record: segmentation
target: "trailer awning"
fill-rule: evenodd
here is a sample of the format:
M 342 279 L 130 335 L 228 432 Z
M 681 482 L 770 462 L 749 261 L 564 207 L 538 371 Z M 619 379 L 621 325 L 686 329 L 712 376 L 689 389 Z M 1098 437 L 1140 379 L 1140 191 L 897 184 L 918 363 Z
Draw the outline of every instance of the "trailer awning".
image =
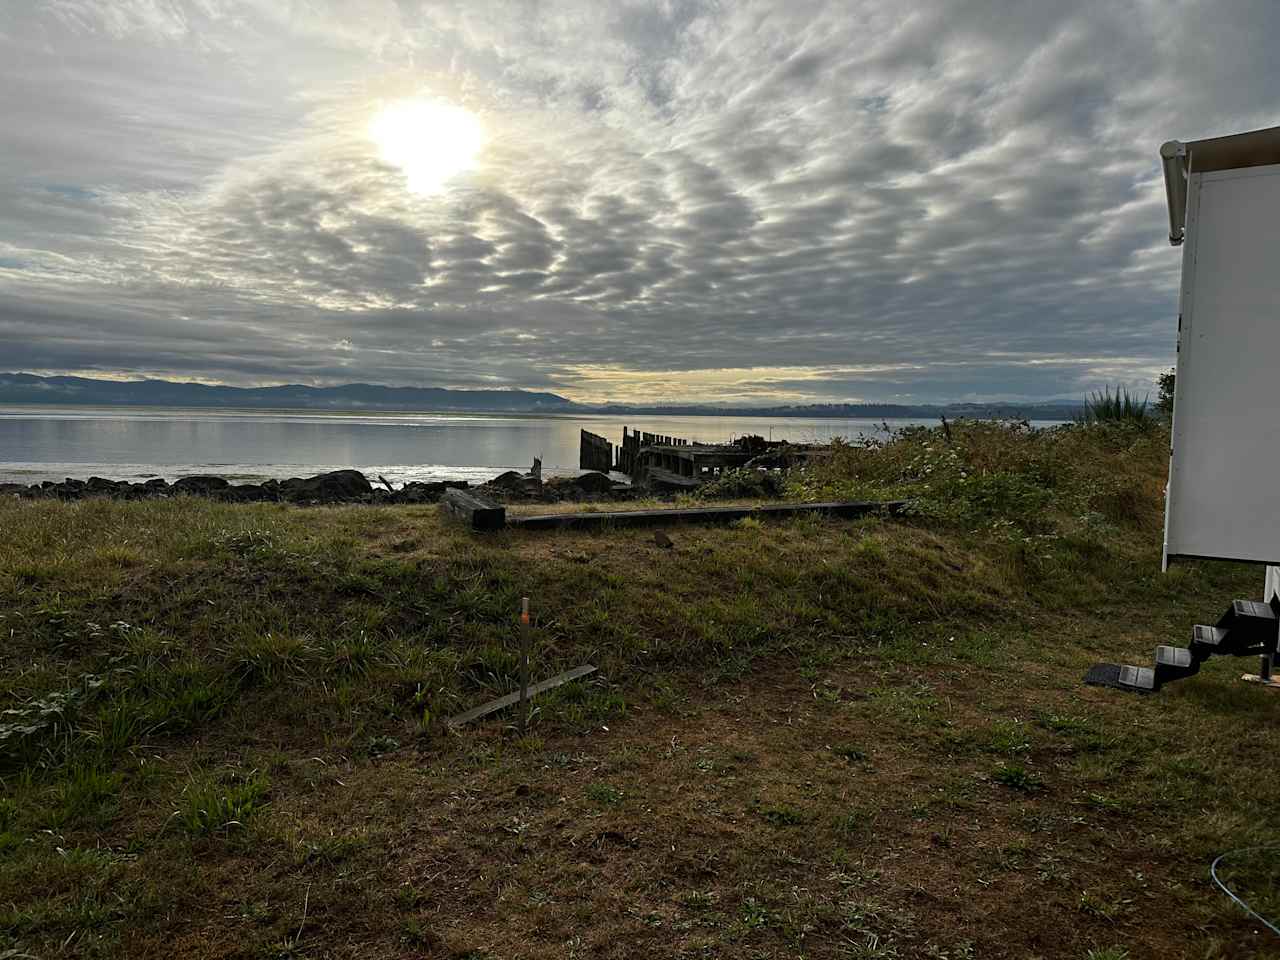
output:
M 1182 244 L 1185 228 L 1186 180 L 1190 172 L 1201 173 L 1275 164 L 1280 164 L 1280 127 L 1273 127 L 1244 133 L 1183 143 L 1175 140 L 1166 142 L 1160 149 L 1165 181 L 1170 223 L 1170 242 L 1174 245 Z

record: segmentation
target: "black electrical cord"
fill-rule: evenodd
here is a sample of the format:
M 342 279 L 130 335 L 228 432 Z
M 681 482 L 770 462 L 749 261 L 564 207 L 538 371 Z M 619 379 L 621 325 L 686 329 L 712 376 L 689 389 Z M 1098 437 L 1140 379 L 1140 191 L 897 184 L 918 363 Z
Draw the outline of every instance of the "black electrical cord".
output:
M 1278 848 L 1274 846 L 1255 846 L 1229 851 L 1218 856 L 1211 865 L 1210 872 L 1213 882 L 1233 901 L 1251 916 L 1260 922 L 1280 938 L 1280 929 L 1252 909 L 1247 903 L 1228 888 L 1217 876 L 1217 867 L 1222 861 L 1231 855 L 1262 850 L 1273 850 Z

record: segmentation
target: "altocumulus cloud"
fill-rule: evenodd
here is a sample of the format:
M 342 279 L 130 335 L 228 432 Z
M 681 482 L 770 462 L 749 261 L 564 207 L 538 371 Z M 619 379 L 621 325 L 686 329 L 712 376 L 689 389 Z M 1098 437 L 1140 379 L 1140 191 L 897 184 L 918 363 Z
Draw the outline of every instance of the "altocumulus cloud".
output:
M 766 402 L 1060 398 L 1109 382 L 1143 386 L 1171 361 L 1177 257 L 1163 242 L 1163 200 L 1155 154 L 1162 139 L 1222 134 L 1275 123 L 1280 4 L 1187 0 L 854 2 L 663 0 L 659 2 L 385 2 L 237 0 L 53 0 L 5 5 L 0 15 L 0 345 L 0 369 L 187 377 L 234 383 L 375 381 L 395 384 L 550 388 L 577 399 Z M 369 136 L 372 118 L 396 101 L 447 103 L 469 112 L 484 133 L 479 151 L 438 190 L 419 192 Z M 448 149 L 448 129 L 418 131 L 422 150 Z

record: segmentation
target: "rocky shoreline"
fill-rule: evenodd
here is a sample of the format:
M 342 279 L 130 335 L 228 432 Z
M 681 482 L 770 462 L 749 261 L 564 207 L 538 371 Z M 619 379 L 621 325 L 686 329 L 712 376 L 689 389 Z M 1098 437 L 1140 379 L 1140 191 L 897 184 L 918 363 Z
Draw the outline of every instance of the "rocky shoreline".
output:
M 629 484 L 616 482 L 603 473 L 591 472 L 575 477 L 553 477 L 544 481 L 536 463 L 534 471 L 526 474 L 508 471 L 479 486 L 463 481 L 409 482 L 397 487 L 378 477 L 378 486 L 357 470 L 341 470 L 309 477 L 234 485 L 221 476 L 185 476 L 171 483 L 159 477 L 136 483 L 95 477 L 30 484 L 0 483 L 0 496 L 71 501 L 93 498 L 140 500 L 192 495 L 228 502 L 284 502 L 302 505 L 347 504 L 395 505 L 436 503 L 448 488 L 469 489 L 502 503 L 582 501 L 612 501 L 633 499 L 640 493 Z

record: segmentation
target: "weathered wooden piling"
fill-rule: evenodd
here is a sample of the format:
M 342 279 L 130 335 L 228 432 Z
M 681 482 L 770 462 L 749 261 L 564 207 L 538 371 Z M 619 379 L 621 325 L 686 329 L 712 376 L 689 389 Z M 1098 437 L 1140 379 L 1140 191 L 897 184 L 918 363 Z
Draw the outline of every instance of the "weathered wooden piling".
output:
M 439 504 L 440 513 L 447 518 L 465 524 L 474 530 L 483 532 L 501 530 L 506 526 L 506 512 L 504 507 L 491 501 L 462 490 L 448 489 L 442 494 Z
M 614 449 L 612 443 L 605 438 L 581 429 L 579 469 L 607 473 L 614 469 Z

